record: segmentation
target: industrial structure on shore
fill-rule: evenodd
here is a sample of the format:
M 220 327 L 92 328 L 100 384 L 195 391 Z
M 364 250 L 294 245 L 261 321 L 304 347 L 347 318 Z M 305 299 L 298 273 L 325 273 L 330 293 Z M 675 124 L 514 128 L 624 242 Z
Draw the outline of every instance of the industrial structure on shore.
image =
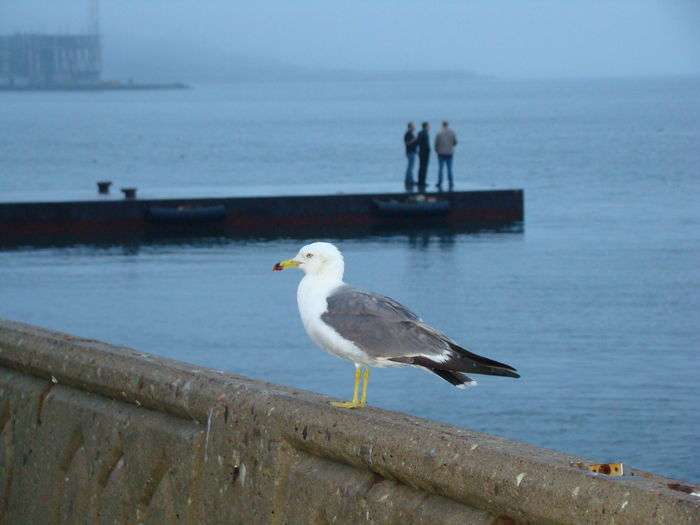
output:
M 101 69 L 101 50 L 99 34 L 65 35 L 26 33 L 18 33 L 11 35 L 0 35 L 0 84 L 11 87 L 32 87 L 43 88 L 96 85 L 100 83 Z
M 77 34 L 51 34 L 32 32 L 0 35 L 0 91 L 7 90 L 100 90 L 123 89 L 179 89 L 187 87 L 183 84 L 135 84 L 131 81 L 125 84 L 115 81 L 105 81 L 101 80 L 102 68 L 102 52 L 99 19 L 99 0 L 88 0 L 88 21 L 86 33 Z
M 96 85 L 100 83 L 102 64 L 101 42 L 99 27 L 99 0 L 91 0 L 88 5 L 88 31 L 84 34 L 59 34 L 17 33 L 10 35 L 0 35 L 0 85 L 20 88 L 25 87 L 46 88 Z

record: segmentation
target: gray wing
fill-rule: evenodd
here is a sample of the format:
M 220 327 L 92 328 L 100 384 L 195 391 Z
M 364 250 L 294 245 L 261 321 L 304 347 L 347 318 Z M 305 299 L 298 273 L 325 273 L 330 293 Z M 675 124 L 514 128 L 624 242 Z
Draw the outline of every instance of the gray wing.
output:
M 322 320 L 332 327 L 343 337 L 353 342 L 371 357 L 377 359 L 387 359 L 418 355 L 439 357 L 448 355 L 452 341 L 422 322 L 414 313 L 389 297 L 360 290 L 345 285 L 340 287 L 327 298 L 327 311 L 321 316 Z
M 372 358 L 422 366 L 431 370 L 454 384 L 470 380 L 463 375 L 444 377 L 446 370 L 500 376 L 519 377 L 516 370 L 509 365 L 470 352 L 436 330 L 424 323 L 412 312 L 389 297 L 360 290 L 345 285 L 340 287 L 327 298 L 327 310 L 320 318 L 343 337 L 351 341 Z

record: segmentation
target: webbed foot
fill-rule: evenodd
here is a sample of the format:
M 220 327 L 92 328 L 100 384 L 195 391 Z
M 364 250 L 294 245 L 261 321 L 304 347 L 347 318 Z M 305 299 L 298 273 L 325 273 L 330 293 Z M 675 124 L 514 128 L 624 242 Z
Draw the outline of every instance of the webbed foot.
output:
M 361 408 L 366 406 L 365 402 L 358 401 L 352 400 L 354 401 L 343 401 L 345 402 L 334 401 L 330 402 L 331 405 L 337 408 L 353 409 L 357 408 Z

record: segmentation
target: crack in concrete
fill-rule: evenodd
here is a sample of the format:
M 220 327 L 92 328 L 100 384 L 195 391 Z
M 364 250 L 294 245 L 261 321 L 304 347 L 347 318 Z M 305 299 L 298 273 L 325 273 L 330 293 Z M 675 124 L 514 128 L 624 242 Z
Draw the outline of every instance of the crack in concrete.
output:
M 66 475 L 69 471 L 75 457 L 78 451 L 84 444 L 84 438 L 82 430 L 76 427 L 67 443 L 64 456 L 58 467 L 54 485 L 56 488 L 52 502 L 51 509 L 53 516 L 53 523 L 61 523 L 61 506 L 64 498 L 66 482 L 68 481 Z M 48 393 L 48 389 L 44 390 Z
M 119 439 L 116 446 L 110 451 L 102 465 L 102 467 L 98 475 L 98 483 L 104 490 L 113 474 L 116 470 L 121 461 L 123 466 L 124 453 L 121 439 Z
M 2 489 L 2 498 L 0 501 L 0 523 L 5 523 L 7 516 L 10 495 L 14 477 L 14 447 L 12 441 L 12 430 L 11 407 L 9 402 L 6 398 L 1 415 L 0 416 L 0 437 L 2 438 L 4 453 L 4 481 Z
M 168 463 L 165 457 L 165 453 L 163 451 L 156 465 L 147 479 L 143 489 L 143 491 L 139 501 L 144 510 L 148 508 L 160 484 L 168 469 Z
M 66 453 L 63 460 L 59 466 L 60 470 L 64 476 L 68 472 L 77 452 L 84 445 L 84 437 L 81 429 L 77 428 L 72 434 L 67 446 Z
M 55 383 L 51 381 L 49 381 L 39 394 L 38 401 L 36 420 L 36 425 L 41 427 L 42 422 L 41 418 L 45 401 L 47 396 L 53 387 L 54 387 Z

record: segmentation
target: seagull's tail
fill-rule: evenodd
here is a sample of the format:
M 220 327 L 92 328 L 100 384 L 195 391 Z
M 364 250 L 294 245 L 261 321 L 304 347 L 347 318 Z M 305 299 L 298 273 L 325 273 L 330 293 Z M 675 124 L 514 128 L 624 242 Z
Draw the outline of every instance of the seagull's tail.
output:
M 492 360 L 472 353 L 450 342 L 452 353 L 446 360 L 435 360 L 423 355 L 413 356 L 405 356 L 389 358 L 390 361 L 412 365 L 423 368 L 437 375 L 446 381 L 459 388 L 464 388 L 477 385 L 476 381 L 467 376 L 465 372 L 487 375 L 501 376 L 519 378 L 520 376 L 515 369 L 509 365 Z
M 516 369 L 509 365 L 472 353 L 465 349 L 451 342 L 450 347 L 453 352 L 452 358 L 440 364 L 445 368 L 455 371 L 472 373 L 486 375 L 503 376 L 516 378 L 520 377 Z
M 404 356 L 389 359 L 392 361 L 412 365 L 424 369 L 437 375 L 446 381 L 459 388 L 463 389 L 470 386 L 476 386 L 477 382 L 467 376 L 463 373 L 459 371 L 451 369 L 440 362 L 434 361 L 426 356 Z

